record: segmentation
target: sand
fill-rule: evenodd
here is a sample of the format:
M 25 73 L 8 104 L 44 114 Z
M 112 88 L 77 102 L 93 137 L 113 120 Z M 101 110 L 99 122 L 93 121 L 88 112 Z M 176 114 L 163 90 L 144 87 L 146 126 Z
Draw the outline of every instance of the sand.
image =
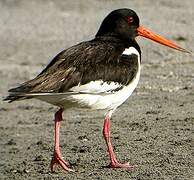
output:
M 109 162 L 106 147 L 102 135 L 102 130 L 104 115 L 104 111 L 90 111 L 82 109 L 70 109 L 64 113 L 61 131 L 61 148 L 64 159 L 70 162 L 71 167 L 75 169 L 75 173 L 67 173 L 58 168 L 56 173 L 51 173 L 49 167 L 53 149 L 53 116 L 58 108 L 37 100 L 28 100 L 9 104 L 0 100 L 0 179 L 20 180 L 27 179 L 33 180 L 42 179 L 94 179 L 103 180 L 107 179 L 138 180 L 163 179 L 168 180 L 194 180 L 194 60 L 193 56 L 175 51 L 142 38 L 137 38 L 142 50 L 142 69 L 140 83 L 131 97 L 115 112 L 111 121 L 111 134 L 114 148 L 118 158 L 121 162 L 129 161 L 131 165 L 138 165 L 133 171 L 105 168 Z M 155 1 L 151 0 L 101 1 L 86 1 L 35 0 L 31 1 L 21 0 L 0 0 L 0 96 L 5 98 L 8 89 L 36 76 L 55 55 L 62 50 L 84 40 L 92 39 L 105 15 L 114 9 L 124 7 L 132 8 L 136 11 L 141 19 L 141 24 L 191 50 L 194 46 L 194 20 L 194 0 L 178 0 L 174 1 L 162 0 Z

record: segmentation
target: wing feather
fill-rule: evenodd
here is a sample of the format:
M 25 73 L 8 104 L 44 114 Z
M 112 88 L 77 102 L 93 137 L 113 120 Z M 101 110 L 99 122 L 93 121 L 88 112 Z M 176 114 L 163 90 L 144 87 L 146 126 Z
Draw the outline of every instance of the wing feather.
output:
M 116 90 L 124 85 L 129 84 L 134 77 L 137 72 L 138 65 L 138 61 L 133 59 L 138 59 L 137 55 L 133 54 L 129 56 L 121 55 L 125 48 L 122 44 L 117 43 L 103 42 L 94 40 L 90 41 L 81 43 L 59 53 L 50 63 L 38 76 L 33 79 L 22 84 L 18 87 L 9 90 L 10 94 L 5 100 L 9 100 L 12 101 L 20 99 L 31 98 L 35 96 L 43 95 L 51 95 L 54 93 L 63 93 L 67 94 L 72 93 L 105 93 Z M 102 82 L 107 82 L 107 84 L 103 84 Z M 94 84 L 90 83 L 91 82 L 95 82 Z

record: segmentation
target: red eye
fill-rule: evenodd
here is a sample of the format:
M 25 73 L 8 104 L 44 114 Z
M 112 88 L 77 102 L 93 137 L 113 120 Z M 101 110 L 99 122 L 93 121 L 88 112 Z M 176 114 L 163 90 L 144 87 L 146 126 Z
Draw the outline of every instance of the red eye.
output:
M 128 15 L 127 20 L 128 24 L 131 24 L 133 21 L 133 17 L 129 16 Z

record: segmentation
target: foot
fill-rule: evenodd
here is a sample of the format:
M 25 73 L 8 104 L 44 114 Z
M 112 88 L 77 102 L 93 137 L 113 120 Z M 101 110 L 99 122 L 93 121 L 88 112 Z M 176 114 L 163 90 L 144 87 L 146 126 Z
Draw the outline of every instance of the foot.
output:
M 132 170 L 136 167 L 128 164 L 130 163 L 123 163 L 123 164 L 116 161 L 117 162 L 112 162 L 107 166 L 110 168 L 121 168 L 125 169 Z
M 54 150 L 54 154 L 53 157 L 51 161 L 51 171 L 54 172 L 55 170 L 56 165 L 58 165 L 64 170 L 68 172 L 72 172 L 73 170 L 67 166 L 69 166 L 69 163 L 63 160 L 59 152 L 55 151 Z

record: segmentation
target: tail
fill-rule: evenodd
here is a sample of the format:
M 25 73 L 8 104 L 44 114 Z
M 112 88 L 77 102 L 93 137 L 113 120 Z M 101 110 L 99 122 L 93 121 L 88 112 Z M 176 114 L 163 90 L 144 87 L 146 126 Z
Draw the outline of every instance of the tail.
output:
M 13 88 L 9 90 L 8 89 L 9 95 L 2 100 L 4 101 L 8 101 L 10 103 L 14 101 L 19 100 L 30 99 L 34 97 L 32 96 L 26 96 L 26 93 L 30 92 L 31 88 L 27 86 L 24 84 L 21 85 L 21 86 L 14 88 Z
M 3 99 L 3 101 L 8 101 L 8 103 L 12 103 L 10 102 L 21 100 L 34 98 L 32 97 L 18 94 L 9 94 L 8 96 Z

